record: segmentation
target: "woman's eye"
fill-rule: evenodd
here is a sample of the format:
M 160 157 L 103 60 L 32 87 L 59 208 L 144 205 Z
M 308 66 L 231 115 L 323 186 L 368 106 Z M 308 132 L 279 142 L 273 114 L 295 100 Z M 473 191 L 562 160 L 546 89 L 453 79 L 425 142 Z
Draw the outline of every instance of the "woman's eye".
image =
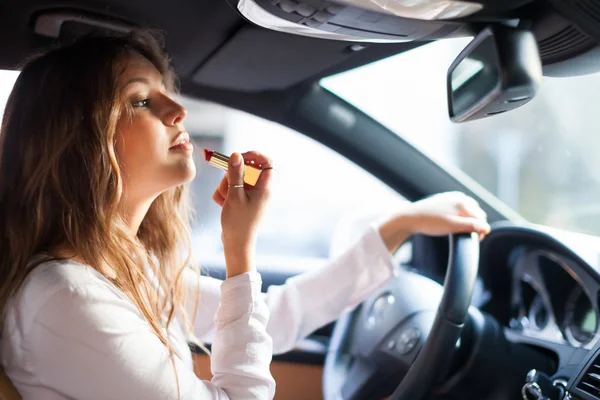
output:
M 135 108 L 141 107 L 139 108 L 145 108 L 149 107 L 149 99 L 144 99 L 142 100 L 138 100 L 133 102 L 132 105 Z

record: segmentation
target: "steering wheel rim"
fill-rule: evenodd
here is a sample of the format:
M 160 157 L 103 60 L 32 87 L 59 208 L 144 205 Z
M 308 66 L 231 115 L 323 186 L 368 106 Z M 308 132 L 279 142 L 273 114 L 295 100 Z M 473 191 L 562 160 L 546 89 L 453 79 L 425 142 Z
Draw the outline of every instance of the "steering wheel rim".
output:
M 414 356 L 406 374 L 389 399 L 394 400 L 421 400 L 446 372 L 451 358 L 447 356 L 454 350 L 468 316 L 470 304 L 478 273 L 479 255 L 479 246 L 478 235 L 474 234 L 457 234 L 449 236 L 450 246 L 448 265 L 441 297 L 434 300 L 438 304 L 436 312 L 424 323 L 430 327 L 427 337 L 414 352 Z M 356 312 L 352 312 L 339 319 L 334 328 L 324 368 L 323 385 L 325 400 L 346 399 L 342 394 L 342 387 L 338 385 L 335 375 L 340 375 L 340 365 L 348 371 L 352 357 L 344 353 L 353 345 L 346 339 L 354 329 L 359 318 Z M 427 283 L 438 285 L 427 279 L 420 277 L 420 285 L 427 287 Z M 426 290 L 434 290 L 432 285 Z M 386 333 L 380 337 L 390 337 Z M 362 368 L 371 368 L 368 364 Z M 351 395 L 347 398 L 359 398 Z M 393 329 L 397 329 L 397 323 Z

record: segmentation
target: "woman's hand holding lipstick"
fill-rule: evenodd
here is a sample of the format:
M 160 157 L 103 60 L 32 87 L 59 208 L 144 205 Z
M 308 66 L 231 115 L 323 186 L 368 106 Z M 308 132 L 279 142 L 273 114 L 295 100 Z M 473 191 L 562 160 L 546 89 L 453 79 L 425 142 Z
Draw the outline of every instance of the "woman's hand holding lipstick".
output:
M 272 168 L 270 160 L 262 154 L 255 152 L 247 152 L 242 155 L 238 153 L 232 154 L 229 160 L 227 173 L 213 195 L 213 200 L 222 207 L 221 219 L 222 235 L 227 268 L 227 278 L 246 272 L 254 270 L 255 245 L 258 227 L 269 198 L 269 190 Z M 254 186 L 244 185 L 244 164 L 260 165 L 263 170 L 258 180 Z

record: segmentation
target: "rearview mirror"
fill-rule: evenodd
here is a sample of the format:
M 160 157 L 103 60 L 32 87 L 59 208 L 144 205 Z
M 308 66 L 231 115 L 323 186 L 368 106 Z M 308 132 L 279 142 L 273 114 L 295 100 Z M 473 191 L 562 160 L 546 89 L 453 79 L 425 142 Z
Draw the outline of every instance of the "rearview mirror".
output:
M 536 40 L 531 32 L 505 26 L 497 25 L 488 27 L 478 34 L 459 55 L 449 68 L 447 76 L 448 101 L 450 119 L 454 122 L 464 122 L 502 113 L 524 105 L 533 98 L 542 79 L 542 67 Z

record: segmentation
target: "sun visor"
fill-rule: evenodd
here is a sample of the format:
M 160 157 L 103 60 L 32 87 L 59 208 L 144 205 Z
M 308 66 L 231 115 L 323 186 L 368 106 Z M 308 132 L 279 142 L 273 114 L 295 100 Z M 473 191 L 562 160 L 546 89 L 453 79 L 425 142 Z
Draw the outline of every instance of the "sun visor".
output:
M 247 24 L 239 30 L 207 60 L 202 63 L 192 76 L 194 82 L 203 86 L 249 92 L 285 89 L 351 58 L 368 46 L 353 44 L 343 41 L 321 40 L 295 35 L 290 35 L 259 28 L 253 25 Z M 413 45 L 412 44 L 386 45 L 399 51 L 401 47 Z
M 315 47 L 312 39 L 300 36 L 291 36 L 258 28 L 252 25 L 245 25 L 201 66 L 193 75 L 193 82 L 204 86 L 249 92 L 265 90 L 279 90 L 291 86 L 324 69 L 339 63 L 353 55 L 347 49 L 349 45 L 347 42 L 327 41 Z M 305 56 L 310 53 L 310 57 Z
M 480 11 L 484 7 L 479 3 L 469 1 L 447 0 L 338 0 L 334 3 L 320 0 L 240 0 L 237 4 L 238 11 L 247 19 L 257 25 L 273 30 L 306 36 L 337 40 L 384 43 L 389 42 L 404 42 L 424 39 L 441 29 L 454 30 L 458 28 L 458 23 L 447 20 L 464 18 Z

